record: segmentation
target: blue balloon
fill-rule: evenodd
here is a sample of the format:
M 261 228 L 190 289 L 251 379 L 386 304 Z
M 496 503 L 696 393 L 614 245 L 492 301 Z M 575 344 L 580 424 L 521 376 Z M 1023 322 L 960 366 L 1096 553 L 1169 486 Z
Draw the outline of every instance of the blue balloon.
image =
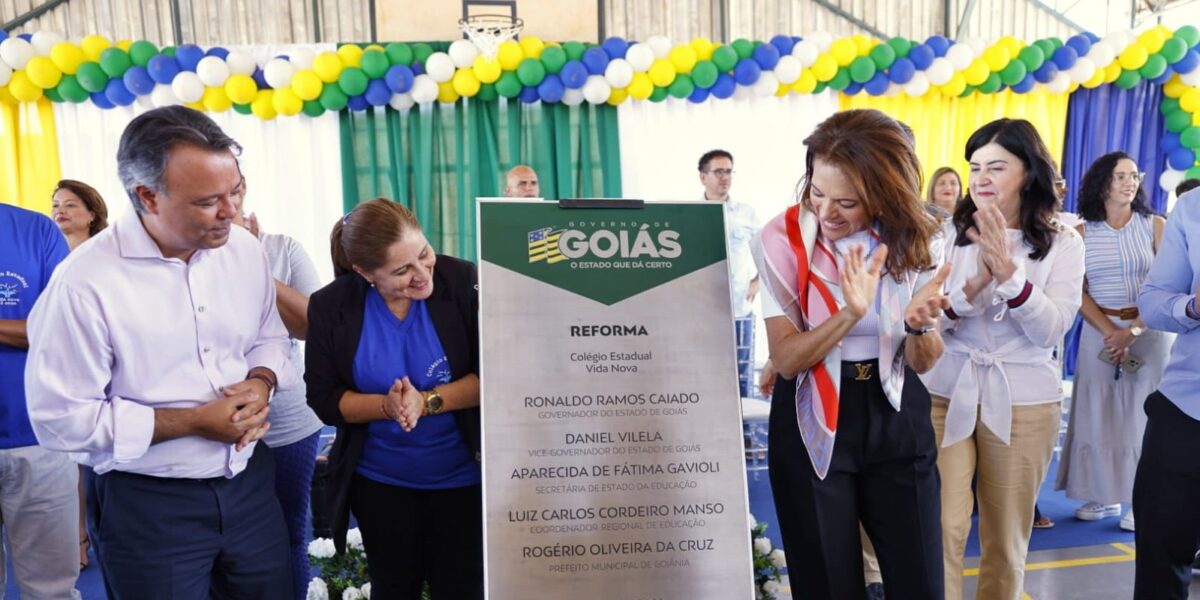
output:
M 32 34 L 28 33 L 22 33 L 17 36 L 17 37 L 26 41 L 32 43 Z
M 852 81 L 842 92 L 843 94 L 850 95 L 856 95 L 863 89 L 863 85 L 859 83 Z
M 1078 59 L 1079 53 L 1073 47 L 1064 45 L 1056 50 L 1052 56 L 1052 60 L 1060 70 L 1068 70 L 1072 68 Z
M 1190 169 L 1196 163 L 1196 154 L 1191 148 L 1179 148 L 1170 152 L 1168 156 L 1168 164 L 1174 169 L 1179 171 Z
M 1186 52 L 1183 58 L 1171 65 L 1175 72 L 1183 74 L 1190 73 L 1198 67 L 1200 67 L 1200 52 L 1195 47 Z
M 877 71 L 874 76 L 863 85 L 864 89 L 872 96 L 880 96 L 884 94 L 888 91 L 890 82 L 888 76 L 881 71 Z
M 108 82 L 104 91 L 104 95 L 113 105 L 120 106 L 127 106 L 131 104 L 136 100 L 136 96 L 125 86 L 121 78 L 111 78 Z
M 518 97 L 520 101 L 527 104 L 531 104 L 538 101 L 540 98 L 536 87 L 524 87 Z
M 908 83 L 915 74 L 916 68 L 913 62 L 907 57 L 897 58 L 888 71 L 888 78 L 893 82 L 902 85 Z
M 732 97 L 736 89 L 736 81 L 729 73 L 720 73 L 715 83 L 710 89 L 712 96 L 719 99 L 726 99 Z
M 0 42 L 1 42 L 8 38 L 9 36 L 8 32 L 2 29 L 0 29 Z
M 205 55 L 204 51 L 198 46 L 193 44 L 183 44 L 176 48 L 176 58 L 182 70 L 194 72 L 199 62 Z
M 1087 55 L 1091 48 L 1092 42 L 1086 35 L 1078 34 L 1071 37 L 1067 40 L 1066 45 L 1074 49 L 1077 54 L 1077 57 Z
M 412 69 L 404 65 L 394 65 L 388 69 L 384 77 L 384 81 L 388 88 L 394 93 L 402 94 L 408 92 L 412 87 L 415 76 Z
M 414 61 L 411 66 L 414 76 L 425 74 L 425 69 L 423 63 L 418 61 Z
M 935 52 L 930 46 L 919 44 L 912 47 L 907 58 L 912 61 L 917 70 L 925 71 L 936 57 Z
M 709 89 L 697 87 L 695 87 L 689 96 L 687 101 L 697 104 L 701 104 L 707 100 L 710 94 Z
M 784 35 L 776 35 L 768 42 L 777 49 L 781 55 L 790 55 L 794 47 L 795 43 L 791 37 Z
M 599 47 L 593 47 L 586 50 L 582 57 L 582 61 L 590 74 L 597 75 L 603 75 L 609 61 L 608 55 L 605 50 Z
M 565 63 L 560 71 L 559 76 L 566 88 L 575 89 L 582 88 L 586 82 L 589 75 L 588 69 L 580 60 L 570 60 Z
M 383 79 L 371 79 L 364 94 L 365 99 L 371 106 L 383 106 L 387 104 L 392 95 L 392 91 Z
M 941 57 L 945 55 L 949 48 L 953 43 L 948 39 L 940 35 L 932 35 L 925 41 L 925 45 L 931 49 L 936 57 Z
M 1059 72 L 1059 69 L 1055 62 L 1051 61 L 1045 61 L 1041 67 L 1034 72 L 1034 76 L 1037 81 L 1044 84 L 1048 83 L 1054 79 Z
M 151 94 L 155 86 L 155 82 L 151 77 L 148 71 L 145 67 L 135 65 L 128 68 L 125 72 L 122 78 L 124 84 L 127 89 L 138 96 Z
M 1093 44 L 1097 43 L 1102 39 L 1096 34 L 1092 32 L 1088 31 L 1083 33 L 1089 40 Z
M 1020 83 L 1018 83 L 1011 88 L 1015 93 L 1024 94 L 1032 91 L 1036 84 L 1035 75 L 1031 73 L 1027 73 Z
M 538 97 L 545 103 L 557 103 L 561 101 L 565 90 L 563 83 L 557 74 L 547 74 L 540 84 L 536 87 Z
M 1160 150 L 1164 153 L 1169 154 L 1174 151 L 1183 147 L 1180 134 L 1168 131 L 1166 131 L 1161 141 Z
M 737 83 L 747 86 L 753 85 L 759 78 L 762 70 L 759 64 L 752 59 L 748 58 L 737 61 L 734 70 L 734 77 Z
M 206 56 L 214 56 L 224 60 L 228 57 L 229 53 L 228 49 L 221 47 L 217 46 L 211 48 L 206 52 Z
M 606 39 L 601 46 L 610 60 L 624 58 L 629 45 L 627 41 L 620 37 L 614 36 Z
M 115 106 L 106 96 L 104 91 L 90 93 L 90 97 L 93 103 L 98 107 L 104 109 L 111 109 Z
M 773 44 L 763 44 L 754 48 L 752 56 L 755 62 L 764 70 L 771 70 L 775 68 L 781 56 L 779 51 Z
M 1163 85 L 1175 75 L 1175 71 L 1174 71 L 1172 66 L 1169 64 L 1162 74 L 1158 77 L 1151 80 L 1153 84 L 1158 85 Z
M 370 105 L 365 98 L 364 95 L 356 95 L 348 98 L 347 107 L 353 111 L 365 111 Z
M 272 89 L 265 79 L 265 75 L 262 68 L 256 66 L 255 70 L 252 76 L 257 85 L 259 89 Z
M 156 83 L 163 84 L 171 84 L 174 78 L 180 71 L 179 65 L 175 59 L 169 56 L 160 54 L 152 57 L 147 64 L 147 70 L 149 75 Z

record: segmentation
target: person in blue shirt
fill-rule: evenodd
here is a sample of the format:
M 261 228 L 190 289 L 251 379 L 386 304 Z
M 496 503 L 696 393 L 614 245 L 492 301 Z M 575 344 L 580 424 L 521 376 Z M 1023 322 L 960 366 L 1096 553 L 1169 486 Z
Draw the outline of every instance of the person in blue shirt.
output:
M 80 598 L 74 587 L 79 571 L 79 524 L 78 469 L 65 453 L 51 452 L 39 446 L 30 423 L 26 405 L 24 375 L 29 346 L 26 329 L 26 320 L 36 301 L 45 289 L 55 268 L 69 253 L 68 245 L 53 221 L 44 215 L 10 205 L 0 204 L 0 289 L 0 520 L 8 539 L 7 547 L 22 598 Z M 0 567 L 0 595 L 4 587 L 4 569 Z M 4 549 L 0 546 L 0 566 L 4 561 Z
M 336 224 L 330 239 L 336 280 L 310 296 L 305 374 L 308 403 L 324 422 L 339 428 L 327 470 L 326 499 L 337 549 L 343 552 L 351 508 L 362 532 L 373 596 L 417 600 L 426 581 L 434 597 L 483 600 L 483 550 L 479 412 L 477 271 L 473 263 L 435 254 L 411 211 L 383 197 L 360 204 Z
M 1148 419 L 1133 489 L 1137 547 L 1134 599 L 1186 599 L 1191 578 L 1191 566 L 1200 542 L 1200 513 L 1195 509 L 1200 502 L 1200 307 L 1196 306 L 1200 288 L 1200 191 L 1194 190 L 1180 197 L 1165 227 L 1159 251 L 1138 299 L 1139 311 L 1148 328 L 1178 333 L 1159 389 L 1147 398 L 1145 409 Z

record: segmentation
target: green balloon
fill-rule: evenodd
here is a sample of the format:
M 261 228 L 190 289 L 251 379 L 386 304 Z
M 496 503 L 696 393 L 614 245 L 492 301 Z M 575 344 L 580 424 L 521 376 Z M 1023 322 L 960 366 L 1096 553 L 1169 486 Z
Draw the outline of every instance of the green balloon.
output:
M 1024 64 L 1027 72 L 1032 72 L 1037 70 L 1045 63 L 1046 55 L 1042 47 L 1035 42 L 1035 44 L 1024 47 L 1018 53 L 1017 59 Z
M 499 80 L 495 83 L 495 87 L 498 94 L 506 98 L 515 98 L 520 94 L 522 87 L 521 81 L 516 72 L 504 71 Z
M 527 58 L 522 60 L 519 64 L 516 72 L 521 84 L 531 87 L 539 85 L 545 77 L 546 73 L 546 68 L 539 60 L 531 58 Z
M 650 101 L 655 102 L 662 102 L 668 97 L 669 93 L 667 87 L 657 87 L 657 85 L 649 98 Z
M 62 103 L 64 99 L 56 87 L 43 90 L 44 95 L 54 103 Z
M 675 79 L 668 88 L 668 93 L 675 98 L 684 99 L 691 95 L 695 88 L 692 78 L 685 74 L 678 74 Z
M 989 75 L 989 78 L 978 87 L 979 91 L 988 94 L 993 94 L 999 91 L 1003 84 L 1001 74 L 994 72 Z
M 1191 126 L 1180 133 L 1180 140 L 1183 146 L 1195 150 L 1200 150 L 1200 127 Z
M 582 57 L 586 50 L 586 46 L 582 43 L 573 41 L 571 42 L 567 42 L 563 44 L 563 51 L 565 52 L 567 60 L 581 60 Z
M 812 94 L 819 94 L 825 91 L 828 87 L 828 82 L 818 82 L 813 91 Z
M 1165 97 L 1160 103 L 1160 114 L 1166 115 L 1181 109 L 1180 100 L 1176 98 Z
M 712 61 L 698 61 L 692 71 L 691 78 L 695 86 L 707 89 L 712 87 L 715 83 L 719 75 L 718 69 Z
M 1012 86 L 1016 85 L 1022 81 L 1026 76 L 1028 72 L 1028 68 L 1024 62 L 1020 60 L 1013 60 L 999 72 L 1000 78 L 1005 85 Z
M 959 98 L 966 98 L 977 92 L 977 87 L 968 84 L 964 89 L 964 91 L 960 94 Z
M 412 45 L 412 50 L 415 61 L 420 63 L 423 65 L 426 61 L 434 52 L 433 48 L 429 44 L 423 43 L 417 43 Z
M 1186 25 L 1176 30 L 1172 39 L 1179 39 L 1187 43 L 1188 47 L 1195 47 L 1200 41 L 1200 29 L 1192 25 Z
M 377 50 L 369 50 L 363 53 L 361 60 L 361 69 L 370 79 L 378 79 L 384 76 L 391 65 L 390 61 L 385 53 Z
M 144 67 L 148 64 L 149 60 L 158 54 L 158 48 L 152 43 L 145 40 L 140 40 L 132 43 L 129 49 L 129 53 L 131 60 L 134 65 Z
M 546 46 L 542 53 L 540 59 L 547 73 L 557 74 L 561 70 L 567 59 L 565 51 L 561 48 L 556 46 Z
M 1200 179 L 1200 166 L 1195 166 L 1185 171 L 1185 179 Z
M 714 49 L 712 57 L 712 62 L 720 72 L 728 72 L 732 70 L 738 61 L 738 52 L 731 47 L 726 45 L 721 45 Z
M 334 112 L 342 110 L 346 107 L 348 100 L 347 95 L 336 85 L 325 85 L 318 100 L 326 110 Z
M 1128 90 L 1134 87 L 1142 81 L 1142 77 L 1137 70 L 1123 70 L 1120 76 L 1114 83 L 1118 88 Z
M 1174 37 L 1165 41 L 1163 46 L 1159 53 L 1169 64 L 1174 64 L 1183 58 L 1188 50 L 1188 42 L 1177 37 Z
M 115 47 L 111 47 L 104 50 L 101 54 L 99 64 L 106 74 L 111 78 L 121 77 L 132 64 L 131 57 L 125 51 Z
M 1167 60 L 1159 54 L 1154 54 L 1149 56 L 1148 61 L 1138 70 L 1141 77 L 1145 79 L 1153 79 L 1162 75 L 1166 70 L 1168 66 Z
M 743 38 L 739 38 L 731 44 L 732 48 L 736 53 L 739 60 L 749 58 L 752 56 L 754 47 L 753 43 Z
M 497 100 L 498 94 L 495 84 L 483 84 L 477 94 L 473 99 L 478 101 L 489 102 Z
M 893 37 L 887 41 L 887 45 L 891 47 L 897 58 L 907 57 L 912 47 L 912 43 L 907 39 L 900 37 Z
M 105 89 L 109 79 L 107 75 L 98 63 L 90 61 L 81 64 L 76 73 L 76 77 L 79 83 L 84 89 L 90 93 L 99 92 Z
M 163 55 L 168 56 L 174 58 L 176 55 L 176 50 L 175 46 L 164 46 L 160 52 Z
M 1177 110 L 1165 115 L 1165 125 L 1168 130 L 1175 133 L 1181 133 L 1191 126 L 1191 115 L 1182 110 Z
M 250 103 L 242 104 L 234 103 L 233 106 L 234 111 L 240 114 L 245 115 L 252 115 L 252 108 Z
M 79 83 L 76 76 L 64 74 L 57 87 L 58 93 L 64 100 L 74 103 L 80 103 L 84 102 L 89 98 L 89 94 Z
M 369 83 L 369 79 L 366 74 L 362 69 L 354 67 L 346 67 L 342 71 L 338 78 L 338 87 L 348 96 L 355 96 L 364 93 Z
M 1051 37 L 1047 39 L 1053 46 L 1055 50 L 1064 46 L 1064 42 L 1060 38 L 1056 37 Z
M 850 84 L 852 80 L 848 69 L 843 67 L 838 69 L 835 77 L 828 82 L 828 87 L 838 91 L 844 91 Z
M 1053 42 L 1049 38 L 1035 41 L 1035 45 L 1043 51 L 1043 60 L 1052 55 L 1056 48 Z
M 398 43 L 394 42 L 388 44 L 385 48 L 385 53 L 391 65 L 411 65 L 414 59 L 414 53 L 412 47 L 406 43 Z
M 308 101 L 304 101 L 302 111 L 306 115 L 310 117 L 318 117 L 325 113 L 325 107 L 317 100 L 310 100 Z
M 863 84 L 870 80 L 875 74 L 877 70 L 876 64 L 870 57 L 861 56 L 856 58 L 849 66 L 849 73 L 850 79 L 856 83 Z
M 879 44 L 870 50 L 869 56 L 875 67 L 880 70 L 889 68 L 896 61 L 897 54 L 893 48 L 888 44 Z

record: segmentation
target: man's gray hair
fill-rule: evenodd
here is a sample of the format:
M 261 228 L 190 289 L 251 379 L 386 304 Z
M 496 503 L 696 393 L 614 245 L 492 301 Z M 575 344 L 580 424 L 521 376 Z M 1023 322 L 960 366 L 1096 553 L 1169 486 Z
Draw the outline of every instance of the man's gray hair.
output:
M 189 145 L 213 152 L 229 150 L 236 156 L 241 153 L 242 147 L 224 132 L 211 118 L 196 110 L 178 105 L 154 109 L 135 118 L 125 129 L 121 138 L 117 155 L 118 175 L 135 209 L 142 214 L 145 209 L 135 190 L 140 184 L 158 193 L 164 193 L 165 185 L 163 180 L 169 153 L 176 146 Z

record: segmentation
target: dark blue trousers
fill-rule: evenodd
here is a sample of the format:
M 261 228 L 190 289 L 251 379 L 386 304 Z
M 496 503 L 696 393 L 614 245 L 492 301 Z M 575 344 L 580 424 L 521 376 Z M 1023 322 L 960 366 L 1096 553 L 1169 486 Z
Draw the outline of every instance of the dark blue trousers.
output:
M 288 533 L 274 487 L 274 466 L 269 448 L 259 443 L 245 470 L 233 479 L 168 479 L 115 471 L 94 476 L 92 489 L 94 526 L 93 540 L 112 600 L 156 598 L 171 598 L 175 600 L 234 599 L 291 600 L 292 582 L 288 551 Z
M 738 376 L 740 393 L 741 397 L 750 397 L 759 395 L 751 392 L 757 387 L 753 377 L 754 369 L 754 361 L 753 357 L 755 341 L 754 337 L 755 329 L 755 318 L 753 314 L 744 317 L 736 318 L 735 322 Z

